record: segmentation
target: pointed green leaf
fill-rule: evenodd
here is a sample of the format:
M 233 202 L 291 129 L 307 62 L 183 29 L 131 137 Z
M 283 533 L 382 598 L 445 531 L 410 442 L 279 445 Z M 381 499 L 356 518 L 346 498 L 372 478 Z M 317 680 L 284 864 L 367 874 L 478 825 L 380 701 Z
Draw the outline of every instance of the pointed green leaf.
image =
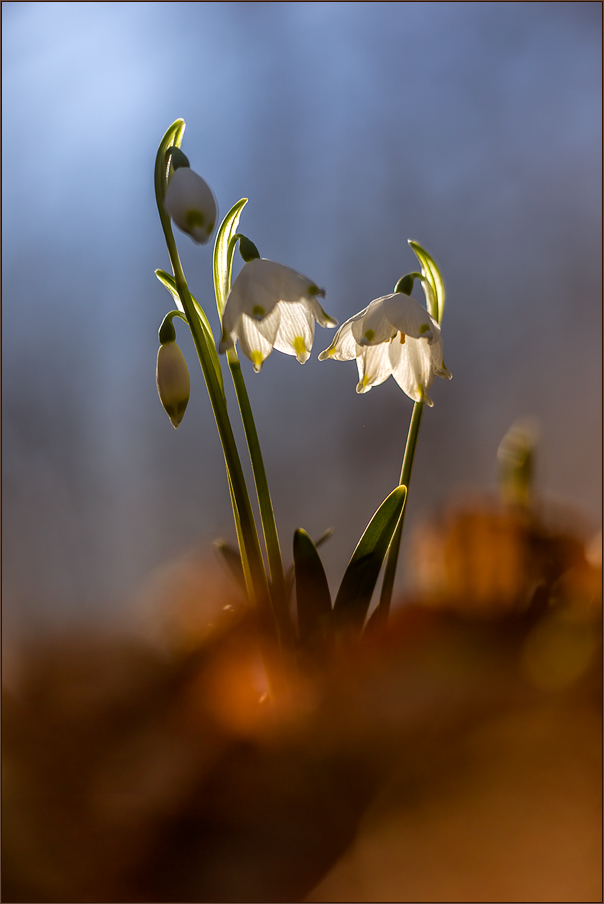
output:
M 407 490 L 405 486 L 398 486 L 383 502 L 371 520 L 355 550 L 342 580 L 334 605 L 334 615 L 337 628 L 351 628 L 360 632 L 363 626 L 382 564 L 399 521 L 406 500 Z
M 285 573 L 286 597 L 288 601 L 291 599 L 291 594 L 293 589 L 295 577 L 294 576 L 294 564 L 292 564 Z M 317 549 L 325 543 L 333 534 L 335 529 L 330 527 L 325 530 L 318 538 L 313 541 L 315 546 Z
M 223 393 L 224 395 L 224 388 L 223 377 L 213 335 L 209 321 L 203 309 L 192 294 L 191 298 L 205 334 L 213 366 Z M 173 297 L 179 310 L 184 313 L 184 309 L 176 285 L 174 277 L 159 268 L 155 273 L 159 281 L 163 284 Z
M 297 529 L 294 534 L 293 550 L 295 573 L 296 597 L 299 635 L 302 645 L 316 649 L 322 647 L 332 639 L 333 631 L 331 598 L 328 583 L 323 566 L 315 545 L 308 534 L 302 529 Z
M 445 299 L 445 290 L 444 283 L 439 268 L 433 259 L 423 247 L 413 240 L 409 240 L 408 243 L 420 261 L 423 276 L 430 288 L 426 293 L 430 299 L 430 289 L 434 297 L 433 305 L 429 303 L 429 312 L 440 325 L 444 311 Z
M 245 596 L 247 593 L 244 571 L 239 550 L 224 540 L 217 540 L 213 542 L 213 546 L 224 562 L 229 572 L 233 577 L 237 585 L 243 592 Z
M 232 264 L 235 243 L 231 241 L 237 230 L 241 213 L 249 199 L 243 198 L 234 205 L 226 215 L 217 233 L 214 249 L 213 267 L 215 291 L 219 316 L 222 322 L 222 317 L 230 287 Z

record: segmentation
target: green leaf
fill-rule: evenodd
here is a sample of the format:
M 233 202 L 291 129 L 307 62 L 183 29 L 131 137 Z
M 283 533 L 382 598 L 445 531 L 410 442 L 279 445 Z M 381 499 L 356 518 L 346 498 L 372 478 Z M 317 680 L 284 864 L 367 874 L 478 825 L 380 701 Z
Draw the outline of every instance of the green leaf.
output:
M 214 249 L 213 267 L 215 291 L 219 316 L 221 320 L 229 291 L 234 250 L 235 243 L 231 241 L 236 233 L 242 211 L 249 199 L 243 198 L 234 205 L 226 215 L 217 233 Z
M 247 596 L 246 582 L 241 557 L 239 550 L 224 540 L 217 540 L 213 542 L 213 547 L 223 560 L 226 565 L 227 569 L 234 578 L 237 585 L 243 592 Z
M 381 567 L 405 504 L 407 492 L 406 486 L 398 486 L 383 502 L 371 520 L 355 550 L 342 580 L 334 605 L 334 617 L 337 629 L 352 629 L 360 633 L 364 623 Z
M 296 597 L 299 633 L 300 640 L 303 646 L 316 650 L 323 647 L 333 639 L 333 628 L 331 598 L 328 583 L 323 566 L 315 545 L 308 534 L 302 529 L 297 529 L 294 534 L 293 550 L 295 573 Z
M 156 157 L 155 172 L 155 187 L 158 203 L 164 199 L 169 177 L 170 161 L 166 154 L 168 148 L 174 146 L 180 148 L 182 143 L 186 126 L 184 120 L 178 119 L 166 131 L 160 143 Z
M 205 334 L 212 361 L 212 363 L 224 396 L 224 388 L 223 377 L 213 335 L 209 321 L 203 309 L 192 294 L 191 296 L 194 306 Z M 159 269 L 154 272 L 158 279 L 170 293 L 174 299 L 179 310 L 184 313 L 184 309 L 176 285 L 175 278 L 163 270 Z M 182 319 L 186 320 L 186 316 Z
M 294 564 L 292 564 L 287 570 L 285 574 L 286 596 L 288 602 L 291 598 L 291 595 L 294 585 L 295 578 L 294 573 Z M 313 541 L 315 546 L 317 549 L 325 543 L 333 534 L 335 529 L 331 527 L 325 530 L 318 538 Z
M 434 296 L 434 304 L 429 306 L 429 312 L 440 325 L 444 311 L 445 299 L 445 290 L 443 278 L 437 265 L 433 259 L 423 247 L 413 240 L 407 241 L 419 260 L 424 278 L 428 284 Z

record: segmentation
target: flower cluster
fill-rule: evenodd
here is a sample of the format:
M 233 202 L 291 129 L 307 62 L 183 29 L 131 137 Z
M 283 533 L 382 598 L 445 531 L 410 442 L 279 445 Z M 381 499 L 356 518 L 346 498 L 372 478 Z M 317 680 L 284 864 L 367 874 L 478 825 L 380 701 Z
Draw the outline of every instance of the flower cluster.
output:
M 310 356 L 314 339 L 315 321 L 324 327 L 335 327 L 338 323 L 324 311 L 318 299 L 326 294 L 309 279 L 291 268 L 260 257 L 253 243 L 241 235 L 239 247 L 246 262 L 231 288 L 224 307 L 219 351 L 223 353 L 237 343 L 258 373 L 274 349 L 295 357 L 303 365 Z M 319 355 L 319 360 L 332 359 L 338 361 L 356 360 L 359 377 L 357 393 L 365 393 L 391 376 L 412 400 L 433 406 L 428 392 L 436 376 L 449 380 L 452 376 L 443 363 L 443 346 L 439 324 L 423 305 L 406 293 L 407 287 L 402 280 L 397 287 L 405 289 L 376 299 L 340 327 L 331 345 Z M 165 196 L 165 207 L 175 224 L 199 243 L 207 243 L 215 224 L 217 209 L 213 194 L 203 179 L 191 170 L 187 159 L 178 148 L 171 148 L 173 171 Z M 421 280 L 431 311 L 434 292 L 429 280 Z M 410 274 L 409 292 L 417 274 Z
M 357 393 L 364 393 L 392 377 L 414 403 L 398 486 L 382 502 L 356 546 L 333 602 L 318 548 L 321 538 L 314 542 L 304 530 L 296 530 L 293 549 L 297 626 L 292 622 L 289 577 L 284 568 L 268 482 L 250 402 L 235 347 L 236 343 L 258 373 L 275 348 L 304 364 L 312 353 L 316 322 L 328 329 L 338 324 L 320 305 L 325 293 L 313 280 L 290 268 L 262 257 L 252 241 L 237 231 L 246 197 L 234 203 L 218 229 L 214 247 L 213 270 L 217 310 L 222 324 L 218 349 L 206 312 L 189 291 L 170 221 L 200 245 L 209 241 L 217 219 L 217 205 L 209 186 L 191 168 L 180 146 L 186 124 L 179 119 L 169 127 L 160 144 L 155 162 L 155 190 L 173 275 L 157 269 L 156 274 L 178 305 L 165 316 L 159 331 L 160 347 L 157 362 L 157 386 L 160 399 L 175 428 L 180 424 L 189 400 L 190 380 L 185 358 L 177 345 L 173 319 L 178 316 L 189 327 L 201 363 L 223 451 L 240 552 L 225 545 L 225 560 L 240 583 L 243 578 L 249 602 L 279 650 L 279 670 L 270 654 L 264 661 L 271 695 L 284 690 L 281 667 L 289 663 L 313 667 L 329 658 L 342 640 L 377 628 L 388 620 L 405 508 L 421 418 L 425 405 L 433 406 L 428 393 L 437 375 L 448 380 L 451 375 L 444 364 L 441 325 L 446 293 L 440 270 L 427 251 L 414 241 L 409 243 L 422 269 L 405 275 L 397 283 L 393 293 L 375 299 L 338 329 L 331 345 L 319 355 L 319 360 L 356 361 L 359 375 Z M 264 543 L 264 551 L 229 413 L 219 352 L 226 354 L 252 467 Z M 385 562 L 380 601 L 367 622 L 373 592 Z M 244 263 L 232 286 L 233 258 L 237 246 Z M 416 279 L 420 280 L 425 296 L 425 306 L 410 296 Z

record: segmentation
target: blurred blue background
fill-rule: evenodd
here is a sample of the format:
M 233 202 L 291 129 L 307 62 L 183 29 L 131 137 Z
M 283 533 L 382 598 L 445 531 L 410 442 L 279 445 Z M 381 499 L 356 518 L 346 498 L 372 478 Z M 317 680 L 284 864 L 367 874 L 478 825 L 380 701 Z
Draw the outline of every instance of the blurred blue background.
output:
M 178 330 L 192 372 L 192 394 L 185 420 L 174 432 L 157 398 L 154 375 L 158 325 L 171 303 L 152 271 L 169 266 L 153 195 L 153 163 L 162 132 L 179 116 L 188 122 L 183 147 L 194 168 L 211 184 L 223 215 L 240 196 L 249 198 L 240 226 L 264 255 L 297 269 L 327 289 L 325 308 L 341 322 L 392 287 L 416 262 L 405 241 L 413 237 L 431 252 L 444 272 L 448 293 L 443 335 L 451 383 L 438 380 L 431 393 L 436 405 L 424 415 L 408 510 L 408 528 L 461 488 L 494 486 L 496 447 L 518 416 L 534 415 L 542 425 L 538 478 L 542 493 L 577 505 L 598 526 L 601 495 L 600 135 L 601 131 L 601 3 L 316 3 L 142 3 L 3 3 L 3 349 L 4 623 L 9 637 L 21 630 L 90 618 L 127 617 L 147 576 L 192 549 L 204 556 L 215 536 L 235 539 L 220 446 L 190 338 Z M 356 366 L 315 360 L 333 334 L 318 327 L 312 359 L 304 367 L 275 352 L 258 376 L 244 365 L 270 479 L 285 558 L 290 559 L 292 530 L 301 525 L 315 536 L 332 524 L 337 532 L 323 550 L 330 582 L 336 586 L 356 541 L 377 506 L 397 481 L 412 404 L 392 380 L 361 397 L 355 393 Z M 211 246 L 199 247 L 177 234 L 188 282 L 216 325 L 211 276 Z

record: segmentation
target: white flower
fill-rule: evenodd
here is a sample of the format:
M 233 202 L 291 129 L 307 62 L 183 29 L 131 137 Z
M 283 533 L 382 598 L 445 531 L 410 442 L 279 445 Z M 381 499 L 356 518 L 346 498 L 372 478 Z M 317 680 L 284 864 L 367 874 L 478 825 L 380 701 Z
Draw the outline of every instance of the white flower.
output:
M 217 205 L 211 190 L 204 180 L 187 166 L 180 166 L 173 174 L 168 186 L 165 197 L 165 208 L 172 219 L 179 229 L 188 234 L 197 244 L 203 244 L 207 242 L 213 230 L 217 217 Z
M 327 315 L 317 300 L 317 296 L 324 297 L 324 292 L 303 275 L 287 267 L 266 259 L 256 258 L 244 264 L 228 296 L 223 315 L 223 332 L 219 351 L 224 352 L 238 340 L 242 351 L 253 363 L 255 372 L 259 372 L 264 362 L 274 348 L 289 355 L 295 355 L 302 365 L 309 358 L 314 338 L 315 320 L 325 327 L 335 327 L 338 323 Z
M 451 375 L 443 363 L 442 339 L 439 326 L 420 303 L 404 293 L 395 293 L 373 300 L 369 306 L 343 324 L 338 330 L 330 347 L 319 355 L 319 360 L 330 358 L 339 361 L 356 359 L 359 373 L 357 392 L 362 393 L 383 382 L 391 375 L 407 395 L 415 401 L 433 405 L 427 393 L 436 375 L 450 380 Z
M 177 428 L 182 420 L 188 403 L 190 392 L 190 376 L 184 355 L 178 345 L 173 340 L 160 345 L 157 360 L 157 387 L 161 402 L 175 428 Z

